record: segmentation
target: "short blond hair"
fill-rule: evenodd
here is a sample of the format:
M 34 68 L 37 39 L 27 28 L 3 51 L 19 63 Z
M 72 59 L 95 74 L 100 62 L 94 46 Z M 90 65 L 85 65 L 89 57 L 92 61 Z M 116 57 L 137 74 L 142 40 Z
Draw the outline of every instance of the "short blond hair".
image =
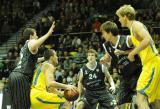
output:
M 124 5 L 120 7 L 116 12 L 116 14 L 119 16 L 123 16 L 121 17 L 128 16 L 126 17 L 130 20 L 135 20 L 136 12 L 134 8 L 130 5 Z
M 87 56 L 89 52 L 90 53 L 91 53 L 95 54 L 96 58 L 98 54 L 96 51 L 97 50 L 91 49 L 90 48 L 87 52 Z

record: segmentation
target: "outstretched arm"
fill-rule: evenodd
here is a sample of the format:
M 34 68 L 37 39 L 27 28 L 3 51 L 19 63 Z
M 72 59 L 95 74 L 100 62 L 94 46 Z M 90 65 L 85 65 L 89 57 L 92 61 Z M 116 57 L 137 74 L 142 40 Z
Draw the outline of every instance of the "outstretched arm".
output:
M 49 36 L 51 36 L 53 31 L 55 27 L 55 21 L 54 21 L 48 32 L 43 36 L 38 39 L 33 40 L 29 41 L 28 45 L 29 49 L 31 52 L 31 53 L 35 53 L 33 52 L 38 49 L 44 42 L 45 40 L 49 38 Z

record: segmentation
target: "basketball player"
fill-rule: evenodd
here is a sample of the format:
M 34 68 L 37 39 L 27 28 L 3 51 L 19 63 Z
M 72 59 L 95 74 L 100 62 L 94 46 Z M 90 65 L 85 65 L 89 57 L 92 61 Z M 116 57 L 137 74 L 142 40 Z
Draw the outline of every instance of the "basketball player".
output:
M 107 68 L 101 64 L 99 64 L 96 60 L 97 56 L 97 52 L 95 50 L 91 49 L 89 49 L 87 53 L 87 58 L 88 62 L 82 68 L 79 74 L 79 78 L 78 87 L 80 95 L 79 99 L 82 100 L 84 100 L 85 103 L 88 104 L 87 109 L 96 109 L 97 104 L 99 104 L 99 108 L 102 109 L 114 109 L 116 106 L 116 102 L 112 94 L 108 91 L 106 87 L 105 80 L 106 78 L 109 82 L 111 87 L 110 88 L 114 93 L 115 91 L 115 85 L 112 78 L 109 73 Z M 85 87 L 84 98 L 86 99 L 80 99 L 82 95 L 82 92 Z M 77 109 L 80 109 L 80 107 L 77 107 Z
M 150 109 L 148 103 L 155 103 L 155 106 L 154 109 L 159 109 L 160 106 L 156 105 L 157 104 L 159 104 L 160 105 L 160 103 L 156 103 L 160 98 L 160 57 L 158 56 L 158 52 L 156 48 L 155 47 L 154 41 L 152 40 L 151 36 L 148 31 L 144 24 L 143 24 L 140 22 L 135 20 L 136 13 L 134 8 L 130 5 L 122 5 L 116 12 L 116 13 L 118 16 L 122 27 L 126 27 L 129 29 L 130 29 L 131 36 L 129 40 L 131 40 L 132 41 L 128 41 L 133 44 L 135 48 L 129 53 L 128 58 L 130 61 L 134 61 L 135 60 L 134 56 L 137 54 L 140 56 L 143 68 L 139 78 L 138 81 L 136 91 L 137 89 L 137 100 L 136 98 L 137 104 L 139 109 Z
M 46 50 L 44 54 L 45 61 L 41 64 L 39 65 L 35 71 L 31 87 L 31 91 L 30 95 L 31 101 L 31 108 L 36 109 L 59 109 L 59 107 L 63 105 L 66 101 L 65 98 L 61 97 L 63 96 L 63 92 L 62 91 L 58 91 L 57 89 L 61 89 L 77 91 L 76 87 L 72 85 L 67 85 L 56 82 L 54 78 L 54 75 L 56 68 L 55 66 L 58 64 L 58 59 L 57 55 L 55 51 L 51 49 L 47 50 Z M 67 107 L 63 107 L 63 109 L 70 109 L 69 106 L 65 106 Z
M 11 103 L 12 109 L 30 109 L 30 84 L 32 79 L 35 66 L 37 61 L 37 57 L 38 49 L 48 37 L 52 35 L 53 30 L 55 26 L 55 22 L 54 21 L 48 32 L 43 36 L 39 38 L 38 37 L 36 33 L 36 30 L 31 28 L 26 28 L 23 33 L 23 37 L 30 39 L 28 40 L 27 40 L 25 44 L 22 48 L 20 54 L 20 60 L 16 67 L 9 76 L 9 84 L 11 95 Z
M 105 48 L 106 54 L 104 55 L 110 56 L 109 58 L 111 58 L 112 61 L 110 62 L 114 62 L 116 68 L 118 69 L 120 77 L 120 88 L 119 88 L 117 96 L 118 100 L 118 104 L 120 108 L 120 109 L 124 109 L 128 104 L 132 102 L 132 96 L 136 94 L 135 87 L 136 89 L 136 84 L 140 74 L 141 70 L 141 63 L 139 58 L 137 57 L 136 56 L 136 61 L 132 62 L 129 61 L 127 57 L 130 50 L 131 52 L 132 48 L 129 44 L 128 41 L 129 36 L 119 35 L 118 33 L 118 29 L 117 25 L 113 22 L 109 21 L 107 21 L 101 25 L 101 30 L 103 38 L 107 41 L 103 44 L 104 50 Z M 103 64 L 105 60 L 106 62 L 109 60 L 108 57 L 107 57 L 104 56 L 101 61 Z M 126 103 L 127 103 L 125 107 L 125 105 L 122 105 Z M 118 56 L 117 54 L 118 52 Z M 104 58 L 108 58 L 106 59 Z

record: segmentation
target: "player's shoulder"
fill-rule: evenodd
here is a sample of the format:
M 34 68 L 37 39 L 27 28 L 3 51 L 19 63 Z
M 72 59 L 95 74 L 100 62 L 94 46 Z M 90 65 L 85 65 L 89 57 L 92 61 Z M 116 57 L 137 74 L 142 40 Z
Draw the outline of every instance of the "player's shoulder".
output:
M 144 27 L 144 24 L 142 22 L 138 21 L 134 21 L 132 25 L 132 26 L 134 29 L 138 29 Z
M 51 64 L 47 62 L 43 62 L 42 65 L 43 69 L 54 69 L 54 66 Z

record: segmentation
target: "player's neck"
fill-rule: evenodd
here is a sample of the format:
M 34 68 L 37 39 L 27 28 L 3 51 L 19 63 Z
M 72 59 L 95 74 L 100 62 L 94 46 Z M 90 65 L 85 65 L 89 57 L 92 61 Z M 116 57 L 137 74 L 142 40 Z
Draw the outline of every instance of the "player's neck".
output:
M 117 42 L 118 38 L 118 36 L 114 36 L 113 38 L 112 36 L 111 42 L 113 46 L 115 46 Z
M 97 65 L 97 64 L 96 60 L 95 62 L 88 62 L 87 66 L 92 69 Z
M 48 63 L 54 65 L 54 64 L 51 60 L 47 60 L 49 61 L 45 61 Z
M 132 21 L 128 21 L 127 26 L 130 30 L 133 24 L 134 20 L 130 20 Z

